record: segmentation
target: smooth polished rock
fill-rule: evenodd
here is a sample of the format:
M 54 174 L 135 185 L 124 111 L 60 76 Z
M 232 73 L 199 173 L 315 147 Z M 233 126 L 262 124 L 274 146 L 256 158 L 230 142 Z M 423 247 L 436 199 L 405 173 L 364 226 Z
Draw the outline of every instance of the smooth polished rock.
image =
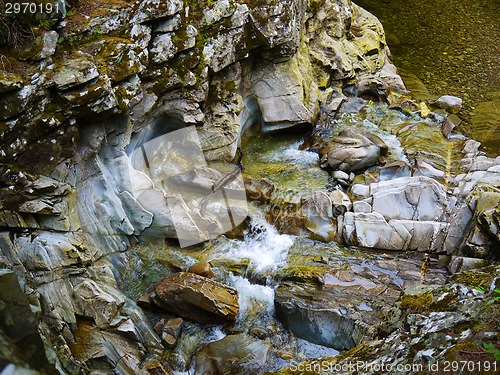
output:
M 443 214 L 448 201 L 444 186 L 438 182 L 430 178 L 421 176 L 422 177 L 404 177 L 372 184 L 370 186 L 370 192 L 373 198 L 372 203 L 373 211 L 380 213 L 388 220 L 392 219 L 405 220 L 432 221 L 439 221 Z
M 257 374 L 262 372 L 267 360 L 268 353 L 271 347 L 270 344 L 254 338 L 244 333 L 226 336 L 220 340 L 210 343 L 201 348 L 196 355 L 196 367 L 194 373 L 195 375 L 216 374 Z
M 357 345 L 365 334 L 363 325 L 358 323 L 353 319 L 341 312 L 338 306 L 332 306 L 324 301 L 324 303 L 314 298 L 305 298 L 300 292 L 300 288 L 296 288 L 283 285 L 278 288 L 275 297 L 275 305 L 277 313 L 287 327 L 298 337 L 320 345 L 334 348 L 338 350 L 347 350 Z
M 332 142 L 328 142 L 320 149 L 321 161 L 322 166 L 346 172 L 356 171 L 365 169 L 378 163 L 382 160 L 381 157 L 387 154 L 388 148 L 380 137 L 370 133 L 349 129 L 341 132 Z
M 459 112 L 462 107 L 463 100 L 461 98 L 449 95 L 443 95 L 434 102 L 434 103 L 437 107 L 442 108 L 451 113 L 455 113 Z
M 196 263 L 189 267 L 188 272 L 194 273 L 204 277 L 210 278 L 214 278 L 214 274 L 211 268 L 210 263 L 206 261 L 200 261 Z

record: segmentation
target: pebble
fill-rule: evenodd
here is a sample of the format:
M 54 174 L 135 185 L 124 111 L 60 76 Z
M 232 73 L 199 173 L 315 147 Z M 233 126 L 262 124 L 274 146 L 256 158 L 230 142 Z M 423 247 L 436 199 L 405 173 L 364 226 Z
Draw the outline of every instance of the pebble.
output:
M 209 278 L 213 278 L 215 276 L 214 275 L 213 271 L 212 271 L 209 263 L 205 261 L 200 261 L 196 263 L 189 267 L 188 272 L 193 273 Z

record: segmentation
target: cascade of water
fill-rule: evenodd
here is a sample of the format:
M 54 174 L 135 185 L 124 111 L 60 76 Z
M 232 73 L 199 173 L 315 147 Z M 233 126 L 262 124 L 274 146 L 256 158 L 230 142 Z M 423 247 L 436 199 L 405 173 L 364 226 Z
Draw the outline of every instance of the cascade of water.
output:
M 275 270 L 279 267 L 284 265 L 286 261 L 288 250 L 294 243 L 293 237 L 285 234 L 281 234 L 261 216 L 257 216 L 252 219 L 249 227 L 246 231 L 243 241 L 237 240 L 233 240 L 226 243 L 221 246 L 217 255 L 220 258 L 238 260 L 249 259 L 249 270 L 253 272 L 262 273 L 269 271 Z

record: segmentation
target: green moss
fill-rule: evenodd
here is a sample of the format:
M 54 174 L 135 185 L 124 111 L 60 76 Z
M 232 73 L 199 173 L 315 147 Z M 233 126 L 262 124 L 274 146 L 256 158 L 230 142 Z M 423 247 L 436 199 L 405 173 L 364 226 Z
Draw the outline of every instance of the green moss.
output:
M 100 39 L 104 34 L 99 26 L 90 31 L 79 34 L 68 36 L 69 37 L 59 39 L 58 42 L 57 53 L 66 52 L 70 51 L 77 48 L 77 47 Z
M 466 284 L 468 287 L 475 288 L 480 287 L 488 290 L 490 286 L 493 279 L 497 273 L 497 267 L 493 266 L 489 266 L 478 270 L 473 270 L 456 274 L 451 276 L 448 281 L 450 282 Z
M 309 4 L 309 8 L 308 10 L 313 13 L 317 13 L 321 8 L 322 4 L 323 6 L 323 1 L 321 0 L 310 0 Z
M 454 304 L 456 303 L 456 295 L 451 292 L 446 293 L 446 292 L 440 289 L 438 295 L 442 297 L 438 299 L 432 292 L 421 293 L 423 294 L 412 295 L 404 294 L 402 298 L 399 302 L 399 307 L 404 310 L 408 310 L 412 313 L 419 313 L 439 311 L 446 311 L 454 308 Z

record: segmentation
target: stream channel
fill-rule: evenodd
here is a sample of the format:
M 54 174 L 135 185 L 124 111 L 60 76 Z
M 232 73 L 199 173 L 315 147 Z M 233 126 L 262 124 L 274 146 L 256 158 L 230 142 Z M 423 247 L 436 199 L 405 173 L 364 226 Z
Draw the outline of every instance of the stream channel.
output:
M 211 352 L 222 351 L 227 360 L 231 359 L 230 373 L 255 373 L 256 369 L 272 372 L 290 366 L 290 362 L 334 355 L 357 344 L 360 336 L 355 333 L 360 329 L 375 336 L 390 330 L 392 306 L 405 288 L 422 282 L 420 268 L 425 254 L 409 252 L 370 251 L 315 239 L 296 226 L 294 213 L 276 214 L 273 210 L 296 206 L 302 196 L 319 191 L 327 192 L 341 188 L 319 164 L 318 153 L 300 149 L 308 135 L 297 133 L 262 135 L 248 130 L 242 140 L 244 178 L 268 178 L 276 187 L 268 203 L 249 202 L 250 220 L 244 231 L 220 236 L 214 240 L 182 249 L 174 241 L 151 244 L 137 244 L 125 253 L 114 254 L 109 258 L 118 271 L 120 287 L 130 299 L 137 300 L 167 274 L 185 270 L 198 261 L 209 261 L 217 281 L 237 289 L 240 309 L 235 323 L 223 325 L 202 325 L 185 320 L 175 346 L 170 349 L 166 360 L 178 374 L 203 374 L 202 368 L 211 367 L 209 356 L 199 356 L 199 349 L 218 342 Z M 441 117 L 423 119 L 417 114 L 391 109 L 385 104 L 351 97 L 335 118 L 327 119 L 326 139 L 331 138 L 347 127 L 357 127 L 379 135 L 389 147 L 388 163 L 402 161 L 412 164 L 422 159 L 430 166 L 446 172 L 436 178 L 446 182 L 447 176 L 459 172 L 456 161 L 462 157 L 463 137 L 459 135 L 446 140 L 441 133 Z M 327 312 L 325 316 L 310 318 L 305 327 L 295 325 L 295 334 L 291 334 L 276 310 L 280 300 L 299 307 L 312 301 L 316 307 Z M 423 283 L 441 284 L 445 281 L 446 271 L 432 263 Z M 378 166 L 354 177 L 354 183 L 368 183 L 373 176 L 381 173 Z M 153 325 L 162 318 L 173 318 L 164 312 L 145 310 Z M 340 329 L 332 337 L 328 323 L 332 316 L 340 316 Z M 361 110 L 352 112 L 353 105 Z M 293 320 L 293 311 L 288 318 Z

